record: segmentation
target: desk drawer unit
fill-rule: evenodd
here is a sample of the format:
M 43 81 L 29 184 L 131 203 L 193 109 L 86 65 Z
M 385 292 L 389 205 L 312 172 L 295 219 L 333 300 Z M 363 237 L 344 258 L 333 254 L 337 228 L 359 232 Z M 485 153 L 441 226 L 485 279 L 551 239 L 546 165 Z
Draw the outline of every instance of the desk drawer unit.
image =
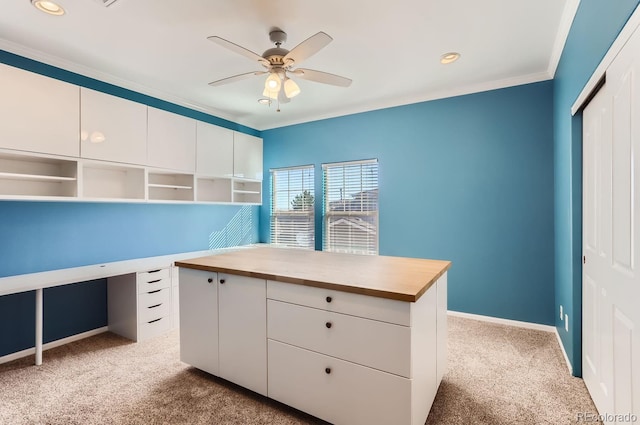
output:
M 161 334 L 171 329 L 172 323 L 172 311 L 171 282 L 170 267 L 117 276 L 108 279 L 108 313 L 109 329 L 113 332 L 135 341 L 141 341 Z

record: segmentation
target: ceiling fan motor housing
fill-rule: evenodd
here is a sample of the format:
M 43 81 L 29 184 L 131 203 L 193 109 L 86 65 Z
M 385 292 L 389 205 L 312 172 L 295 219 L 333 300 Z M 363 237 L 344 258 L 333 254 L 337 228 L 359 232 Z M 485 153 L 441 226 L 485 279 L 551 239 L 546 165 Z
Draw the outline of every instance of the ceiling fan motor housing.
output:
M 267 50 L 262 54 L 263 58 L 267 59 L 272 65 L 283 65 L 283 58 L 289 51 L 283 48 L 278 47 L 274 47 Z
M 289 51 L 280 46 L 287 41 L 287 34 L 283 31 L 279 29 L 273 29 L 269 34 L 271 42 L 275 43 L 276 47 L 268 49 L 262 54 L 263 58 L 267 59 L 271 65 L 279 66 L 283 66 L 283 58 Z

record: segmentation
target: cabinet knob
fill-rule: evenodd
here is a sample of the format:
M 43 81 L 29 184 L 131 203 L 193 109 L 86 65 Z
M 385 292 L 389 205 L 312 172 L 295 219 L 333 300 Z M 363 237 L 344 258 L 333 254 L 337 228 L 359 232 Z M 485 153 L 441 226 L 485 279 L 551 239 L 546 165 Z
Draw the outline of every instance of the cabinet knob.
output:
M 331 328 L 332 327 L 332 323 L 330 322 L 326 322 L 326 324 L 325 324 L 327 328 Z
M 212 278 L 208 278 L 207 282 L 208 280 L 208 283 L 212 283 L 213 281 L 213 279 Z
M 225 283 L 225 279 L 220 279 L 220 284 L 224 284 Z
M 326 369 L 325 367 L 325 372 L 326 374 L 330 374 L 331 372 L 331 368 L 327 367 Z
M 331 296 L 327 296 L 326 298 L 326 302 L 328 303 L 332 302 L 332 298 Z

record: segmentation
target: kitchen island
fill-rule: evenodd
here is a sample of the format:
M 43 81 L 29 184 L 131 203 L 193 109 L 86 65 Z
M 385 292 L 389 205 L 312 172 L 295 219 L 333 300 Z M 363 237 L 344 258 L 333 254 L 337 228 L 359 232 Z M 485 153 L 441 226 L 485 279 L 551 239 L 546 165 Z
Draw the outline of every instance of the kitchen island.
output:
M 413 425 L 424 424 L 446 368 L 446 301 L 448 261 L 381 256 L 368 256 L 264 247 L 254 247 L 217 255 L 176 262 L 180 276 L 180 331 L 181 361 L 335 424 L 381 424 Z

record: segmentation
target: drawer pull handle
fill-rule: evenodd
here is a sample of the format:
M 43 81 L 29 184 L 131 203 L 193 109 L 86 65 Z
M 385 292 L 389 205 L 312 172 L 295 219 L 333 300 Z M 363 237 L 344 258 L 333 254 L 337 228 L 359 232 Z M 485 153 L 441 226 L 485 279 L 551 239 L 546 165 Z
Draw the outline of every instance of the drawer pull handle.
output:
M 161 318 L 159 318 L 148 322 L 149 324 L 160 321 L 161 320 L 163 319 Z
M 163 279 L 158 279 L 156 280 L 149 281 L 146 283 L 151 284 L 156 283 L 161 281 Z
M 161 306 L 163 304 L 161 303 L 159 304 L 158 304 L 151 306 L 146 307 L 149 309 L 151 309 L 156 308 Z
M 156 289 L 158 290 L 150 291 L 147 293 L 150 294 L 157 293 L 161 291 L 161 289 Z
M 330 374 L 331 372 L 331 368 L 327 367 L 326 369 L 325 367 L 325 372 L 326 374 Z
M 332 298 L 331 296 L 327 296 L 326 298 L 326 302 L 328 303 L 332 302 Z
M 225 279 L 220 279 L 220 284 L 223 284 L 227 281 Z
M 207 279 L 208 283 L 212 283 L 213 281 L 213 279 L 211 278 L 209 278 Z
M 158 270 L 154 270 L 148 271 L 149 274 L 154 273 L 160 272 L 162 270 L 160 269 L 156 269 Z
M 332 327 L 332 323 L 330 322 L 326 322 L 325 326 L 328 328 L 331 328 Z

